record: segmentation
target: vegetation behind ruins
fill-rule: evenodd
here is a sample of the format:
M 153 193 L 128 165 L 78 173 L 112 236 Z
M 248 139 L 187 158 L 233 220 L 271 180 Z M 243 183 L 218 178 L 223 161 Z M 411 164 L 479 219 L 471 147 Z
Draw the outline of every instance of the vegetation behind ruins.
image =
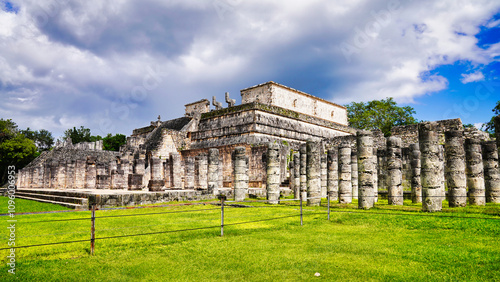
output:
M 97 240 L 95 256 L 89 255 L 89 242 L 20 249 L 16 252 L 16 278 L 23 281 L 49 280 L 72 281 L 190 280 L 303 280 L 315 278 L 315 273 L 328 280 L 399 280 L 422 281 L 449 280 L 494 280 L 499 278 L 500 247 L 498 240 L 500 233 L 500 206 L 491 204 L 451 209 L 444 208 L 440 214 L 422 214 L 420 206 L 407 201 L 402 207 L 390 206 L 381 200 L 374 209 L 367 211 L 355 209 L 357 204 L 346 205 L 332 204 L 331 220 L 327 221 L 325 203 L 320 207 L 304 207 L 304 226 L 300 226 L 299 217 L 294 217 L 225 227 L 224 237 L 220 237 L 220 207 L 211 205 L 199 206 L 176 206 L 144 209 L 97 211 L 96 237 L 123 235 L 214 226 L 210 229 L 103 240 Z M 18 246 L 63 241 L 89 239 L 90 220 L 29 224 L 30 221 L 61 219 L 90 218 L 90 212 L 72 212 L 66 213 L 16 216 L 16 242 Z M 274 207 L 259 203 L 252 208 L 225 207 L 225 224 L 299 214 L 299 207 L 293 204 Z M 0 279 L 7 276 L 6 249 L 0 252 L 2 259 Z M 100 216 L 144 214 L 152 214 L 147 216 L 133 216 L 99 219 Z M 28 201 L 16 200 L 16 208 L 30 205 Z M 183 213 L 153 214 L 152 213 L 183 211 Z M 6 206 L 5 199 L 0 197 L 0 206 Z M 6 238 L 7 228 L 0 235 Z
M 371 130 L 374 129 L 379 129 L 383 132 L 385 136 L 390 136 L 392 126 L 401 126 L 419 123 L 413 116 L 416 112 L 412 107 L 408 106 L 401 107 L 391 98 L 386 99 L 369 101 L 370 102 L 353 102 L 345 106 L 347 109 L 349 122 L 350 126 L 359 129 Z

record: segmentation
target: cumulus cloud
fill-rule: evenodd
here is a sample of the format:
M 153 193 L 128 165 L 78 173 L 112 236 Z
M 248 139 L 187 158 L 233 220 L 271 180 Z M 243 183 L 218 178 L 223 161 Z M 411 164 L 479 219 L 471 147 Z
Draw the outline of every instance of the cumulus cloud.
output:
M 466 74 L 462 74 L 462 77 L 461 82 L 464 84 L 470 83 L 472 82 L 483 81 L 485 78 L 482 72 L 478 71 L 477 72 Z
M 499 25 L 491 18 L 500 8 L 500 2 L 492 0 L 472 1 L 407 1 L 403 0 L 357 1 L 257 1 L 223 0 L 207 1 L 187 0 L 101 1 L 51 0 L 47 1 L 17 0 L 10 2 L 15 9 L 4 9 L 0 14 L 0 92 L 3 102 L 0 106 L 0 117 L 13 119 L 22 126 L 45 128 L 58 135 L 68 128 L 81 125 L 90 127 L 95 134 L 114 132 L 129 134 L 133 128 L 147 125 L 160 113 L 165 120 L 183 115 L 184 104 L 215 95 L 220 101 L 227 90 L 235 98 L 239 98 L 239 89 L 271 80 L 296 88 L 338 103 L 394 97 L 401 102 L 411 102 L 418 97 L 448 88 L 448 79 L 432 72 L 438 66 L 467 62 L 475 66 L 488 65 L 498 56 L 500 44 L 491 44 L 482 48 L 478 47 L 476 36 L 484 26 Z M 478 81 L 481 71 L 462 77 L 463 83 Z

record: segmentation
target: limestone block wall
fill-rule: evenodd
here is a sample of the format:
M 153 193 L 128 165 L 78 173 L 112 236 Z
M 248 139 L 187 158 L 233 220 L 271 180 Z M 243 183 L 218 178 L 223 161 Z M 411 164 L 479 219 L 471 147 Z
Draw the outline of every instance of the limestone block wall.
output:
M 280 107 L 308 115 L 344 125 L 348 126 L 347 115 L 347 111 L 345 107 L 335 104 L 300 91 L 272 82 L 262 84 L 241 90 L 242 104 L 257 102 Z
M 298 113 L 291 112 L 281 108 L 274 107 L 270 107 L 260 104 L 249 104 L 238 107 L 233 107 L 228 110 L 224 109 L 216 113 L 212 112 L 202 117 L 198 126 L 198 131 L 192 133 L 191 140 L 192 140 L 191 149 L 214 147 L 244 143 L 258 145 L 265 144 L 277 140 L 289 142 L 294 147 L 298 149 L 299 145 L 311 139 L 319 141 L 325 138 L 332 138 L 336 136 L 345 136 L 353 133 L 353 129 L 337 124 L 315 118 L 302 116 Z
M 185 116 L 193 116 L 197 113 L 202 114 L 200 113 L 205 113 L 210 111 L 210 101 L 206 99 L 201 99 L 203 100 L 198 101 L 188 104 L 185 105 Z
M 401 138 L 403 143 L 403 147 L 409 147 L 409 145 L 414 143 L 418 143 L 418 124 L 412 124 L 414 125 L 398 126 L 391 128 L 391 135 L 396 136 Z M 444 144 L 445 141 L 444 132 L 450 130 L 463 130 L 463 126 L 461 120 L 459 119 L 455 119 L 436 121 L 436 130 L 438 134 L 439 140 L 439 144 Z

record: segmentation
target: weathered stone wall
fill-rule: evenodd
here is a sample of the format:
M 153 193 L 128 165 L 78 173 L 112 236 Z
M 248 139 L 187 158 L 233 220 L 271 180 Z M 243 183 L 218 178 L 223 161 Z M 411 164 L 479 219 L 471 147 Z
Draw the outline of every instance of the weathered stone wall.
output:
M 345 107 L 341 106 L 294 89 L 272 82 L 262 84 L 241 90 L 242 104 L 257 102 L 280 107 L 308 115 L 334 122 L 348 126 L 347 115 L 347 111 Z
M 202 99 L 202 100 L 196 102 L 190 103 L 185 105 L 185 116 L 189 116 L 190 117 L 195 115 L 196 114 L 200 114 L 205 113 L 210 111 L 210 101 L 206 99 Z
M 212 112 L 206 115 L 202 116 L 198 127 L 198 131 L 192 133 L 192 142 L 190 146 L 194 149 L 199 148 L 216 147 L 239 144 L 246 144 L 261 145 L 276 141 L 280 142 L 285 141 L 289 143 L 293 148 L 298 149 L 299 145 L 304 142 L 311 139 L 319 141 L 323 139 L 352 134 L 353 130 L 347 127 L 311 117 L 302 116 L 295 113 L 274 107 L 270 107 L 259 104 L 249 104 L 245 105 L 229 108 L 230 112 L 225 113 L 225 109 L 220 111 L 221 115 L 216 115 Z
M 411 144 L 418 143 L 418 124 L 411 124 L 413 125 L 399 126 L 393 127 L 391 130 L 391 135 L 396 136 L 401 138 L 403 143 L 402 147 L 407 147 Z M 435 129 L 438 134 L 438 140 L 439 144 L 445 144 L 444 132 L 450 130 L 462 130 L 463 126 L 461 121 L 458 117 L 458 119 L 453 119 L 436 121 L 436 129 Z

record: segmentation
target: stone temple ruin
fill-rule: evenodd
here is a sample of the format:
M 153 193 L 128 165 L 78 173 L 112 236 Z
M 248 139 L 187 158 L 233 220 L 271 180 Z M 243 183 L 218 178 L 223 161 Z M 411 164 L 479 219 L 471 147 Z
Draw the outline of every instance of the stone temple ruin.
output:
M 469 204 L 482 204 L 486 201 L 500 202 L 500 178 L 498 168 L 498 145 L 482 132 L 463 129 L 460 119 L 448 120 L 393 128 L 391 137 L 385 138 L 380 130 L 360 131 L 348 126 L 346 108 L 274 82 L 269 82 L 241 90 L 242 105 L 235 105 L 235 101 L 225 94 L 226 108 L 212 96 L 212 110 L 210 100 L 205 99 L 185 105 L 185 116 L 168 121 L 154 120 L 149 126 L 133 130 L 126 143 L 118 152 L 104 151 L 100 142 L 73 145 L 70 140 L 60 143 L 51 151 L 45 152 L 19 172 L 17 197 L 45 201 L 65 202 L 68 207 L 87 208 L 89 200 L 100 206 L 144 204 L 176 200 L 212 199 L 222 194 L 241 200 L 247 197 L 265 197 L 276 204 L 283 195 L 307 198 L 310 205 L 318 204 L 321 196 L 347 203 L 357 198 L 360 208 L 369 208 L 381 197 L 387 197 L 390 204 L 401 205 L 404 197 L 411 197 L 414 202 L 423 202 L 423 210 L 437 211 L 446 196 L 452 206 L 464 206 L 469 199 Z

